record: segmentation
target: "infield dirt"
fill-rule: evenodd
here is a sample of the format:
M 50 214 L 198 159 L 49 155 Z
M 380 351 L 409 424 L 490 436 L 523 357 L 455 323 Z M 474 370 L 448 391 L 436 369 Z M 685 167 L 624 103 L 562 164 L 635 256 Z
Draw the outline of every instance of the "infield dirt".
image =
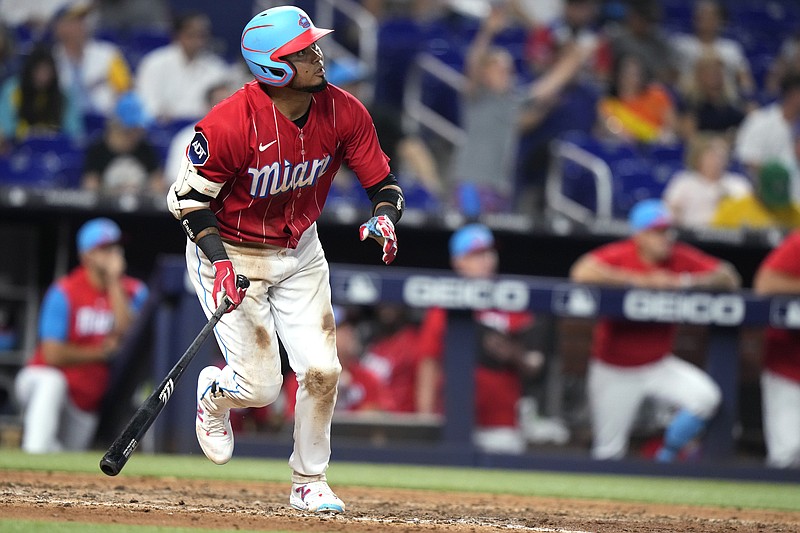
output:
M 135 524 L 168 527 L 329 532 L 380 532 L 440 531 L 480 533 L 494 531 L 591 532 L 800 532 L 800 512 L 662 505 L 594 500 L 573 500 L 488 494 L 384 489 L 332 485 L 349 507 L 345 515 L 319 517 L 297 512 L 288 506 L 289 484 L 122 476 L 111 478 L 102 475 L 4 470 L 0 483 L 0 518 L 73 522 Z

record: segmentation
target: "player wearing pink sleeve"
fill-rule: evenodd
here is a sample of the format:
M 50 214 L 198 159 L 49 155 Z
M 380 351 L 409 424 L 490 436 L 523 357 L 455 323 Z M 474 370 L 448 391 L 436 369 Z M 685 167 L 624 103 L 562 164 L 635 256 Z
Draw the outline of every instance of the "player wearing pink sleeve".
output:
M 330 457 L 330 428 L 341 367 L 337 357 L 328 265 L 315 227 L 332 182 L 342 162 L 354 171 L 373 204 L 372 217 L 358 228 L 361 241 L 372 238 L 382 246 L 384 263 L 392 263 L 398 250 L 394 226 L 402 214 L 405 199 L 379 145 L 370 115 L 354 96 L 326 82 L 323 55 L 316 41 L 332 31 L 315 27 L 305 12 L 291 5 L 264 10 L 247 23 L 242 34 L 240 50 L 255 79 L 218 105 L 199 122 L 176 181 L 168 195 L 168 205 L 188 235 L 186 254 L 188 271 L 204 310 L 209 317 L 224 293 L 233 304 L 215 330 L 227 366 L 203 368 L 198 379 L 196 433 L 201 447 L 209 460 L 224 465 L 233 455 L 233 438 L 228 412 L 235 407 L 260 407 L 273 403 L 279 394 L 282 381 L 278 348 L 278 335 L 285 346 L 299 385 L 296 396 L 294 449 L 288 462 L 293 471 L 290 505 L 311 512 L 343 512 L 346 506 L 327 485 L 326 472 Z M 248 292 L 236 286 L 237 273 L 249 277 Z
M 800 370 L 800 332 L 796 329 L 782 329 L 767 327 L 763 352 L 763 368 L 761 377 L 762 409 L 764 434 L 767 451 L 767 465 L 779 468 L 800 467 Z M 765 295 L 800 295 L 800 231 L 795 231 L 765 258 L 757 272 L 754 281 L 754 292 Z
M 620 459 L 627 453 L 629 437 L 637 413 L 645 398 L 652 397 L 674 404 L 680 409 L 665 431 L 664 444 L 657 454 L 657 459 L 664 462 L 672 461 L 686 445 L 699 434 L 716 411 L 721 399 L 720 389 L 707 374 L 695 366 L 671 354 L 675 333 L 674 324 L 640 323 L 605 318 L 599 320 L 595 328 L 592 354 L 587 375 L 587 390 L 592 417 L 593 435 L 592 455 L 599 459 Z M 734 289 L 740 286 L 740 277 L 730 264 L 712 257 L 689 245 L 675 242 L 670 215 L 663 203 L 657 200 L 645 200 L 635 205 L 628 218 L 634 236 L 601 247 L 582 256 L 572 267 L 570 277 L 576 282 L 670 290 L 693 289 Z

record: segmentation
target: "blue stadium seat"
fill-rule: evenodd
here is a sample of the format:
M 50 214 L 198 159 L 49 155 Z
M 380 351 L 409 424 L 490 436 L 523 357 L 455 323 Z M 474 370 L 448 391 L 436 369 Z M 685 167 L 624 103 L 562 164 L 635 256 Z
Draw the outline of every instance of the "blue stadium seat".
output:
M 74 144 L 64 135 L 54 137 L 36 137 L 19 143 L 9 156 L 0 159 L 0 183 L 7 185 L 21 185 L 31 187 L 73 188 L 79 186 L 83 163 L 83 150 Z
M 614 185 L 613 204 L 613 209 L 615 216 L 624 217 L 635 203 L 644 199 L 661 197 L 665 184 L 656 180 L 651 166 L 646 158 L 640 157 L 631 159 L 622 159 L 615 162 L 612 166 L 612 173 Z
M 194 120 L 176 120 L 167 122 L 156 122 L 147 128 L 147 139 L 160 154 L 162 165 L 166 160 L 171 142 L 177 132 L 186 126 L 195 122 Z

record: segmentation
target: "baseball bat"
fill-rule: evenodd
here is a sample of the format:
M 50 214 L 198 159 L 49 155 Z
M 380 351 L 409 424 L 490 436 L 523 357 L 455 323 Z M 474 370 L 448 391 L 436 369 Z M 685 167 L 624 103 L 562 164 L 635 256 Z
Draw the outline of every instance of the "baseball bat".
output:
M 160 384 L 140 406 L 131 418 L 126 427 L 110 446 L 100 462 L 100 468 L 107 476 L 115 476 L 121 471 L 138 445 L 140 440 L 155 420 L 171 397 L 175 386 L 186 368 L 194 358 L 203 343 L 217 324 L 230 304 L 226 296 L 207 322 L 178 361 Z M 237 275 L 236 286 L 245 289 L 249 287 L 249 281 L 244 275 Z

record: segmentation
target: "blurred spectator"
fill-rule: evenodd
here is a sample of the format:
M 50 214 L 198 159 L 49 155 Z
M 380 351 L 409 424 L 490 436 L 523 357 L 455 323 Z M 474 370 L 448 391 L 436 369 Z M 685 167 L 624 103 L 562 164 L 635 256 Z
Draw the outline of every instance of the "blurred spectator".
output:
M 543 317 L 526 312 L 514 312 L 489 309 L 475 312 L 473 316 L 478 330 L 475 381 L 475 427 L 473 441 L 479 449 L 492 453 L 521 453 L 526 450 L 528 441 L 564 443 L 569 439 L 569 431 L 560 420 L 541 417 L 537 411 L 527 412 L 524 420 L 520 415 L 522 405 L 528 391 L 526 386 L 535 383 L 540 390 L 550 344 L 551 323 Z M 481 224 L 469 224 L 462 227 L 451 236 L 449 244 L 451 264 L 456 275 L 470 279 L 491 279 L 497 275 L 498 257 L 493 234 L 489 228 Z M 447 325 L 447 311 L 441 307 L 428 310 L 421 329 L 420 356 L 431 365 L 429 371 L 438 373 L 444 354 L 444 344 Z M 427 379 L 430 384 L 438 379 Z
M 676 58 L 672 47 L 660 25 L 662 13 L 661 6 L 657 0 L 626 0 L 624 20 L 621 25 L 610 25 L 608 29 L 614 63 L 618 62 L 620 58 L 632 55 L 638 58 L 644 70 L 644 76 L 648 79 L 655 79 L 670 88 L 676 81 L 678 71 Z
M 727 198 L 740 198 L 753 192 L 751 184 L 746 176 L 728 170 L 730 159 L 730 145 L 723 135 L 696 134 L 689 143 L 686 160 L 686 169 L 678 172 L 671 177 L 663 193 L 663 199 L 670 210 L 677 226 L 702 228 L 710 225 L 721 201 Z
M 47 453 L 65 450 L 85 450 L 92 444 L 99 416 L 99 409 L 109 381 L 109 363 L 147 297 L 147 289 L 143 282 L 125 275 L 126 264 L 120 240 L 120 228 L 109 218 L 97 218 L 86 222 L 78 231 L 76 242 L 81 264 L 64 277 L 55 281 L 46 294 L 40 311 L 39 328 L 39 344 L 26 366 L 17 374 L 15 388 L 23 419 L 23 450 L 30 453 Z
M 398 304 L 381 303 L 375 306 L 375 315 L 366 344 L 361 364 L 378 378 L 382 388 L 389 392 L 386 407 L 388 411 L 404 413 L 430 413 L 434 411 L 420 401 L 420 394 L 427 398 L 428 391 L 420 390 L 419 371 L 422 355 L 418 349 L 419 327 L 412 321 L 406 308 Z
M 761 378 L 761 386 L 764 436 L 767 452 L 766 465 L 778 468 L 800 468 L 800 411 L 797 407 L 800 403 L 800 330 L 767 327 L 763 349 L 763 368 Z M 755 275 L 753 288 L 758 295 L 800 295 L 800 232 L 794 232 L 785 238 L 783 242 L 764 259 Z
M 47 47 L 37 47 L 24 59 L 20 74 L 7 80 L 0 91 L 0 146 L 34 136 L 46 136 L 65 135 L 75 142 L 79 142 L 83 137 L 83 121 L 78 107 L 73 99 L 59 87 L 58 76 L 53 56 Z
M 334 306 L 334 314 L 336 322 L 336 340 L 337 354 L 343 369 L 339 381 L 335 411 L 340 412 L 373 411 L 382 411 L 390 408 L 390 396 L 393 391 L 385 386 L 372 371 L 361 362 L 363 347 L 357 322 L 348 314 L 347 309 L 340 306 Z M 284 379 L 284 393 L 287 399 L 287 415 L 293 417 L 298 383 L 294 373 L 290 372 Z
M 500 212 L 510 210 L 512 203 L 515 136 L 523 96 L 518 94 L 513 57 L 505 48 L 493 46 L 492 41 L 508 24 L 506 7 L 493 6 L 489 14 L 484 20 L 467 53 L 466 64 L 467 87 L 462 97 L 462 124 L 467 137 L 455 154 L 452 172 L 453 184 L 452 190 L 458 195 L 454 199 L 460 210 L 468 216 L 476 216 L 482 212 Z
M 722 228 L 751 228 L 755 229 L 772 228 L 782 228 L 787 229 L 800 227 L 800 207 L 792 199 L 790 188 L 790 174 L 781 162 L 770 162 L 760 167 L 755 190 L 745 196 L 726 198 L 721 201 L 718 208 L 711 221 L 712 226 Z
M 779 97 L 781 92 L 781 85 L 783 80 L 789 76 L 794 75 L 800 75 L 800 30 L 796 33 L 784 39 L 779 52 L 770 65 L 764 83 L 764 99 L 771 99 Z
M 663 85 L 648 78 L 646 69 L 637 55 L 616 56 L 609 93 L 599 102 L 598 115 L 601 136 L 609 136 L 626 142 L 639 143 L 652 143 L 669 144 L 676 140 L 677 121 L 675 108 L 670 94 Z
M 517 162 L 517 149 L 520 133 L 536 127 L 553 109 L 558 102 L 562 90 L 574 77 L 587 58 L 595 49 L 596 41 L 589 38 L 587 43 L 573 43 L 553 67 L 528 87 L 523 87 L 518 83 L 513 58 L 507 49 L 491 44 L 496 36 L 509 25 L 508 8 L 502 5 L 493 6 L 470 46 L 466 60 L 467 85 L 462 100 L 462 124 L 466 132 L 466 140 L 458 149 L 454 159 L 452 174 L 456 204 L 467 217 L 474 217 L 483 212 L 498 212 L 507 211 L 514 207 L 516 187 L 514 174 Z M 543 185 L 535 182 L 534 187 Z
M 383 150 L 389 158 L 392 171 L 403 186 L 404 194 L 409 205 L 435 207 L 445 192 L 435 158 L 429 147 L 421 137 L 406 131 L 403 125 L 401 114 L 395 109 L 385 104 L 369 100 L 365 91 L 366 71 L 357 61 L 341 58 L 326 64 L 326 77 L 329 83 L 339 86 L 352 94 L 364 103 L 373 119 L 374 125 Z M 354 183 L 354 189 L 360 199 L 363 195 L 358 184 Z M 332 186 L 337 188 L 341 176 L 337 176 Z
M 694 5 L 693 20 L 693 33 L 673 36 L 672 42 L 677 54 L 681 72 L 685 75 L 689 75 L 694 71 L 695 63 L 704 53 L 715 52 L 723 62 L 726 81 L 736 90 L 737 94 L 749 100 L 755 97 L 757 88 L 751 73 L 749 62 L 739 42 L 720 36 L 726 21 L 723 5 L 717 0 L 698 0 Z
M 122 96 L 117 102 L 114 116 L 108 120 L 103 136 L 88 146 L 86 151 L 84 173 L 82 183 L 83 188 L 113 195 L 128 194 L 143 194 L 148 192 L 159 196 L 165 189 L 160 156 L 147 138 L 147 127 L 150 121 L 138 97 L 132 91 Z
M 800 164 L 797 159 L 800 146 L 797 135 L 797 125 L 800 120 L 800 74 L 786 76 L 781 85 L 780 100 L 749 113 L 740 127 L 735 144 L 735 155 L 741 163 L 745 165 L 752 180 L 759 175 L 759 169 L 766 161 L 777 160 L 787 168 L 791 177 L 791 193 L 795 202 L 800 201 Z
M 664 443 L 655 456 L 658 461 L 667 462 L 675 460 L 687 444 L 699 435 L 716 411 L 721 399 L 720 389 L 707 374 L 692 364 L 672 354 L 676 325 L 667 323 L 641 323 L 603 317 L 596 323 L 587 379 L 587 391 L 592 420 L 593 437 L 592 456 L 597 459 L 620 459 L 626 455 L 633 425 L 642 403 L 649 397 L 676 405 L 680 409 L 665 430 Z M 630 212 L 629 221 L 633 237 L 604 245 L 580 257 L 569 272 L 572 280 L 581 283 L 673 290 L 710 289 L 737 289 L 740 285 L 739 275 L 730 264 L 710 256 L 687 244 L 675 242 L 669 211 L 661 201 L 651 199 L 638 202 Z
M 69 92 L 78 104 L 83 114 L 99 114 L 107 117 L 113 113 L 114 105 L 119 95 L 129 90 L 132 85 L 132 76 L 128 65 L 119 48 L 113 43 L 94 39 L 88 18 L 92 10 L 92 4 L 88 2 L 81 2 L 63 8 L 56 14 L 54 22 L 55 34 L 54 56 L 58 70 L 60 85 L 65 92 Z
M 168 148 L 167 156 L 163 174 L 164 180 L 167 186 L 172 184 L 175 180 L 179 170 L 181 162 L 186 156 L 186 150 L 195 133 L 194 123 L 190 123 L 178 131 L 173 137 Z M 221 82 L 208 88 L 206 95 L 207 112 L 214 106 L 229 96 L 234 92 L 230 84 L 226 82 Z
M 545 25 L 540 23 L 532 27 L 528 35 L 525 53 L 528 64 L 535 75 L 540 75 L 554 66 L 563 53 L 566 47 L 574 44 L 580 40 L 593 39 L 599 40 L 594 55 L 587 63 L 587 68 L 578 73 L 585 81 L 598 84 L 606 82 L 611 66 L 611 52 L 608 41 L 598 33 L 596 27 L 599 11 L 599 0 L 564 0 L 562 15 Z
M 11 28 L 21 29 L 30 34 L 32 41 L 37 41 L 43 37 L 55 14 L 66 5 L 82 2 L 85 0 L 0 0 L 0 19 Z
M 532 28 L 546 27 L 556 23 L 561 19 L 570 8 L 569 7 L 571 0 L 508 0 L 515 16 L 527 27 Z M 583 0 L 578 0 L 579 3 Z
M 745 116 L 745 108 L 735 88 L 724 74 L 724 65 L 719 55 L 713 49 L 700 54 L 694 62 L 693 69 L 684 76 L 679 87 L 679 131 L 683 140 L 688 141 L 698 132 L 711 132 L 727 134 L 733 142 L 738 128 Z
M 207 109 L 206 95 L 209 88 L 226 80 L 230 69 L 221 57 L 206 49 L 211 33 L 211 22 L 207 15 L 200 12 L 190 12 L 177 17 L 174 23 L 172 44 L 153 50 L 142 58 L 136 74 L 136 91 L 142 98 L 148 113 L 159 121 L 190 120 L 199 119 Z
M 550 142 L 562 133 L 578 131 L 590 134 L 596 123 L 597 102 L 608 77 L 610 66 L 610 52 L 607 39 L 595 28 L 598 11 L 596 0 L 567 0 L 563 18 L 546 27 L 538 27 L 529 32 L 526 50 L 526 62 L 534 79 L 520 117 L 520 134 L 516 157 L 516 207 L 519 212 L 530 214 L 542 214 L 545 209 L 545 185 L 551 157 Z

